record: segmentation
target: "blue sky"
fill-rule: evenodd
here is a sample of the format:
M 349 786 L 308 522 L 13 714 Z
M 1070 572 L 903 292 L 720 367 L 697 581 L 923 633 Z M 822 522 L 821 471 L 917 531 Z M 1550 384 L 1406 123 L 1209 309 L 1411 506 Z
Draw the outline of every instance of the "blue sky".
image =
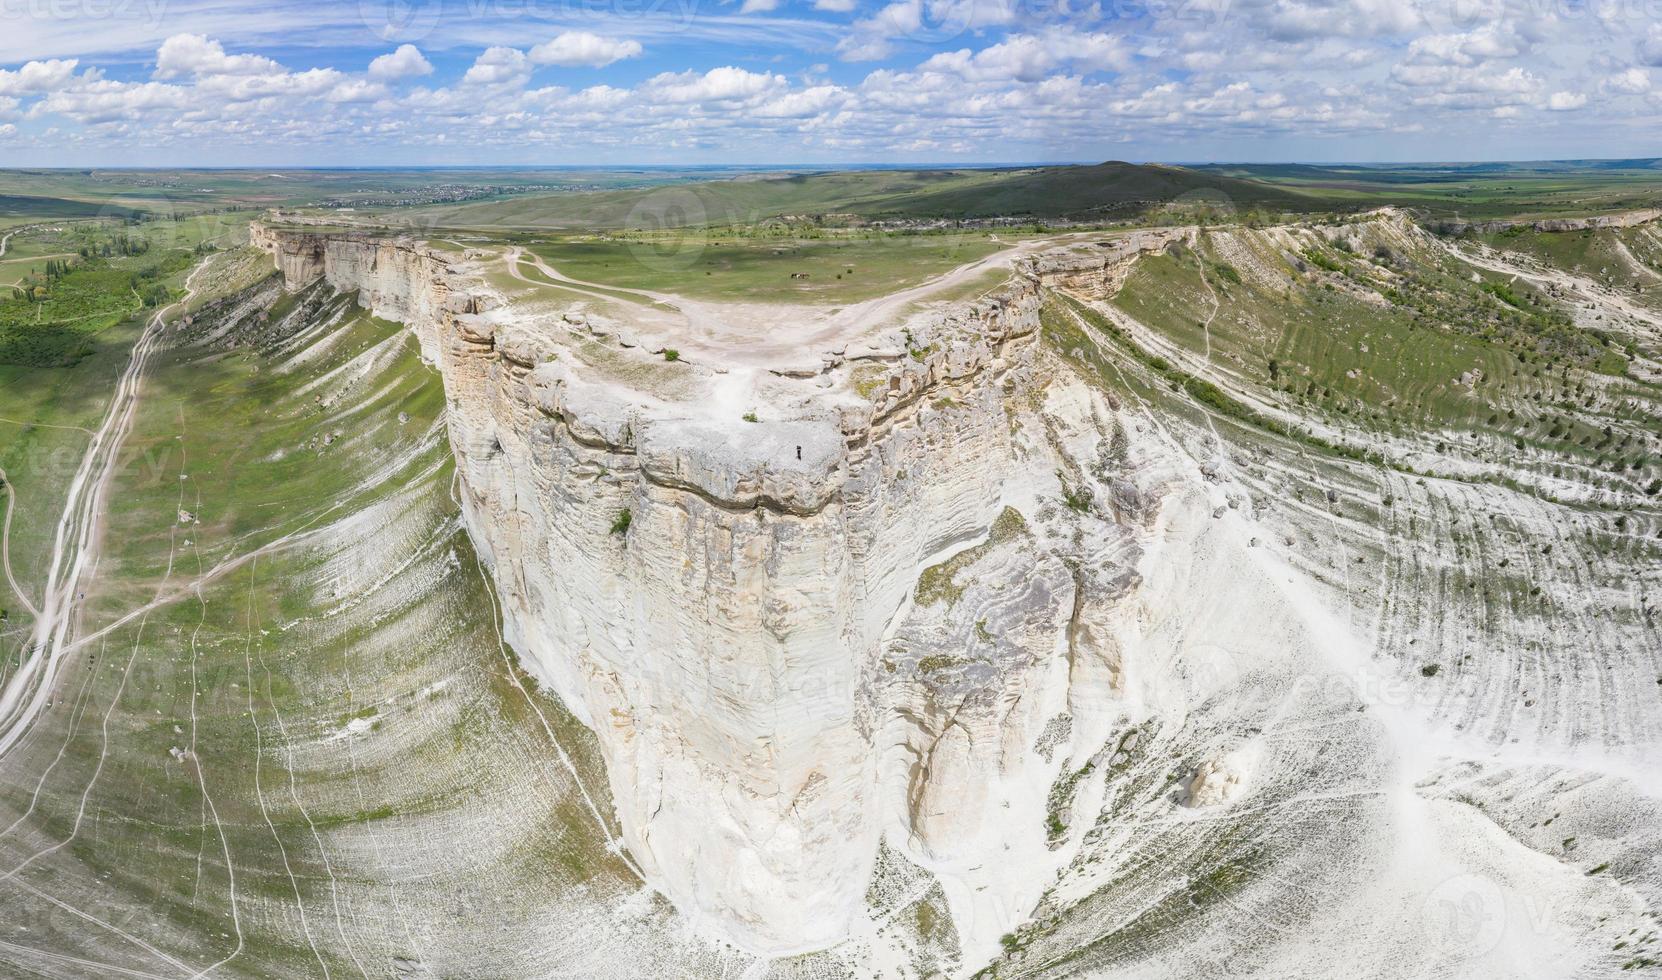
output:
M 355 0 L 248 4 L 199 0 L 0 0 L 0 165 L 248 165 L 999 162 L 1115 159 L 1189 161 L 1532 159 L 1662 155 L 1662 3 L 1652 0 L 809 0 Z

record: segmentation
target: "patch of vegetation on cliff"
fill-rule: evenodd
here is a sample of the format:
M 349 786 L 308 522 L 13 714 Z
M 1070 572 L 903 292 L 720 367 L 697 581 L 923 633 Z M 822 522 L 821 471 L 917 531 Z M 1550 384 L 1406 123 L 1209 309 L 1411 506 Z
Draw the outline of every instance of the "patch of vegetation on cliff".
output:
M 1015 508 L 1006 506 L 994 523 L 985 542 L 959 552 L 944 562 L 927 567 L 920 575 L 914 594 L 915 602 L 922 607 L 945 602 L 950 610 L 962 596 L 966 586 L 956 584 L 955 577 L 999 545 L 1027 532 L 1026 520 Z

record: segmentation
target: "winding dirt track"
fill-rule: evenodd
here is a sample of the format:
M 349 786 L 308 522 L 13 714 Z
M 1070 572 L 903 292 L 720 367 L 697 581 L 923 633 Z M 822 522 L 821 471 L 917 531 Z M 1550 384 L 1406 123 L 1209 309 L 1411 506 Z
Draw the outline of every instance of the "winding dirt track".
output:
M 7 495 L 7 500 L 3 523 L 0 527 L 0 564 L 3 568 L 9 585 L 15 595 L 32 617 L 38 616 L 38 610 L 33 603 L 14 575 L 9 552 L 10 533 L 15 503 L 15 489 L 8 478 L 3 468 L 0 468 L 0 485 L 4 485 Z
M 70 649 L 74 605 L 85 576 L 96 565 L 104 505 L 109 485 L 117 469 L 120 447 L 133 426 L 143 374 L 168 315 L 195 297 L 194 280 L 206 265 L 200 265 L 186 278 L 186 296 L 154 313 L 133 347 L 130 359 L 117 384 L 108 409 L 68 487 L 64 510 L 54 537 L 47 580 L 22 665 L 6 681 L 0 692 L 0 759 L 16 746 L 47 705 L 63 662 Z

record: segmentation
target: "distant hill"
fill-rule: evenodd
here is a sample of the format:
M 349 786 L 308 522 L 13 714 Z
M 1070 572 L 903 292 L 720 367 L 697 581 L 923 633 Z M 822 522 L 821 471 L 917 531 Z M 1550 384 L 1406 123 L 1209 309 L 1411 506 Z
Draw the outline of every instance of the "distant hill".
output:
M 940 169 L 897 171 L 878 170 L 754 176 L 614 191 L 523 196 L 426 209 L 420 214 L 441 226 L 485 228 L 623 228 L 745 224 L 795 214 L 852 214 L 867 218 L 973 218 L 1004 217 L 1050 219 L 1130 216 L 1160 204 L 1187 199 L 1237 207 L 1258 206 L 1284 210 L 1329 210 L 1334 204 L 1264 182 L 1180 167 L 1109 162 L 1097 165 L 975 170 Z
M 1411 208 L 1422 215 L 1461 220 L 1562 217 L 1656 206 L 1662 199 L 1662 159 L 1631 159 L 1464 163 L 1362 164 L 1232 164 L 1196 166 L 1198 172 L 1271 185 L 1320 199 L 1362 200 Z
M 904 204 L 911 213 L 925 215 L 1081 217 L 1097 214 L 1120 216 L 1145 207 L 1187 199 L 1247 207 L 1259 206 L 1289 210 L 1312 210 L 1318 203 L 1307 195 L 1258 181 L 1167 165 L 1141 165 L 1112 161 L 1090 166 L 1053 167 L 1007 173 L 998 181 L 983 187 L 947 188 L 919 194 Z

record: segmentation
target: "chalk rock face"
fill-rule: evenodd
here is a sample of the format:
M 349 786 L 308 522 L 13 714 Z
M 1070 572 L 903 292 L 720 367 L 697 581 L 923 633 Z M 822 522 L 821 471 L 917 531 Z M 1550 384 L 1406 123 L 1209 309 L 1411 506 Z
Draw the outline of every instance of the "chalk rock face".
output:
M 1023 917 L 1077 834 L 1046 832 L 1051 783 L 1099 751 L 1124 689 L 1116 622 L 1118 600 L 1135 586 L 1135 527 L 1149 501 L 1109 457 L 1114 411 L 1098 390 L 1069 379 L 1039 341 L 1040 275 L 1106 276 L 1137 248 L 1085 249 L 1046 268 L 1021 267 L 1003 293 L 824 351 L 820 370 L 741 370 L 674 363 L 594 335 L 585 317 L 521 313 L 447 256 L 417 244 L 256 226 L 255 237 L 293 286 L 322 277 L 382 315 L 407 321 L 442 374 L 466 525 L 498 588 L 506 635 L 525 663 L 599 738 L 625 845 L 647 878 L 703 927 L 756 952 L 778 955 L 825 947 L 843 938 L 859 915 L 882 839 L 937 869 L 1001 868 L 999 908 L 976 912 L 979 932 L 995 940 Z M 739 382 L 764 421 L 742 421 L 723 397 Z

